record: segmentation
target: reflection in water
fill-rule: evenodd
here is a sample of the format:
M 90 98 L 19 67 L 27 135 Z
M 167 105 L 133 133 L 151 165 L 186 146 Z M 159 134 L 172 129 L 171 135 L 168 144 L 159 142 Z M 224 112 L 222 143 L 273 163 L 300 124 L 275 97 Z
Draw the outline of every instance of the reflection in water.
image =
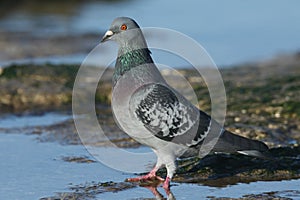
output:
M 176 199 L 174 195 L 171 190 L 172 189 L 164 189 L 165 191 L 166 198 L 164 198 L 164 195 L 158 191 L 158 187 L 160 186 L 160 183 L 156 184 L 148 185 L 139 185 L 142 187 L 146 188 L 151 191 L 155 198 L 155 199 L 159 200 L 163 200 L 165 199 L 170 200 L 174 200 Z
M 165 199 L 163 195 L 157 190 L 157 187 L 145 187 L 151 191 L 157 200 L 161 200 Z M 165 191 L 166 193 L 166 199 L 169 200 L 175 200 L 175 198 L 173 194 L 170 189 Z

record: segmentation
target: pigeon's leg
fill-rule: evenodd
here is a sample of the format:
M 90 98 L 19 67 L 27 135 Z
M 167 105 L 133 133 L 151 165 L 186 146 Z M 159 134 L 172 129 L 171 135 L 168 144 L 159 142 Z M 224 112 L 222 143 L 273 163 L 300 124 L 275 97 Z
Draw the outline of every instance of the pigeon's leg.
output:
M 161 161 L 160 160 L 159 158 L 154 168 L 146 175 L 134 178 L 128 178 L 127 181 L 132 182 L 145 181 L 149 180 L 156 179 L 162 182 L 163 180 L 164 182 L 164 179 L 156 175 L 156 173 L 162 165 Z
M 164 188 L 167 194 L 167 196 L 170 192 L 169 187 L 170 189 L 170 182 L 176 170 L 176 163 L 173 161 L 169 162 L 167 165 L 166 163 L 167 172 L 167 176 L 163 184 L 163 188 Z

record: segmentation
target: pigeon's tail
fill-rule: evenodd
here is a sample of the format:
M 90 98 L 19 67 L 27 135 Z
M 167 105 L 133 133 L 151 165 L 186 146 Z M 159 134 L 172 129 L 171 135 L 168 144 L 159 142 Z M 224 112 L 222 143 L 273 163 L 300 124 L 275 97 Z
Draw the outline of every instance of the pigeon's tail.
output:
M 267 152 L 268 150 L 269 149 L 267 145 L 262 142 L 256 140 L 252 140 L 238 135 L 236 135 L 226 130 L 225 130 L 220 137 L 213 149 L 214 152 L 234 153 L 238 153 L 246 155 L 251 156 L 262 158 L 268 158 L 269 156 Z

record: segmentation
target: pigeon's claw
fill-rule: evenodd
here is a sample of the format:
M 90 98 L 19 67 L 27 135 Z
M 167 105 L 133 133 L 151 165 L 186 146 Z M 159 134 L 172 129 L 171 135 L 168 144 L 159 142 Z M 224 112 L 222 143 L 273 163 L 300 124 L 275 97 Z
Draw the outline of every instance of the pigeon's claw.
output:
M 156 173 L 158 169 L 156 166 L 154 169 L 153 169 L 146 175 L 134 178 L 130 178 L 126 179 L 126 181 L 131 182 L 137 182 L 142 181 L 140 182 L 152 181 L 157 180 L 161 182 L 165 181 L 164 180 L 164 179 L 156 175 Z
M 154 173 L 154 175 L 150 173 L 148 174 L 147 175 L 133 178 L 130 178 L 126 179 L 126 181 L 131 182 L 141 182 L 139 181 L 144 182 L 154 180 L 159 180 L 157 181 L 163 182 L 164 180 L 164 179 L 160 177 L 155 175 Z

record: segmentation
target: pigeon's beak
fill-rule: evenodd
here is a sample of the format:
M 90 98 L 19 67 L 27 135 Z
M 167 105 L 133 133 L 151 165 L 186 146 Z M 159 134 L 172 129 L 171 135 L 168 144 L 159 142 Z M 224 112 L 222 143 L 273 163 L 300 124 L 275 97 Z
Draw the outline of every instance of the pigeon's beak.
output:
M 101 43 L 106 41 L 109 40 L 114 33 L 110 30 L 108 30 L 104 35 L 101 41 Z

